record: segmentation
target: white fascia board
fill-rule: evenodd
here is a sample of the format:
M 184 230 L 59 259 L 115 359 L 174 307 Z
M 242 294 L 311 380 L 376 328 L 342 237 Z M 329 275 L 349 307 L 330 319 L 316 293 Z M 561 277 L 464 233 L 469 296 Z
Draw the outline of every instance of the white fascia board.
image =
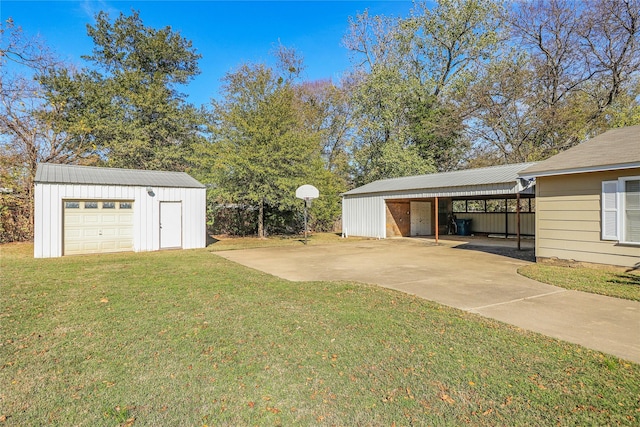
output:
M 614 170 L 630 169 L 635 168 L 640 168 L 640 162 L 634 162 L 634 163 L 611 165 L 606 165 L 590 167 L 566 169 L 562 170 L 545 171 L 529 174 L 519 174 L 520 178 L 529 179 L 539 177 L 563 175 L 596 172 L 600 172 Z

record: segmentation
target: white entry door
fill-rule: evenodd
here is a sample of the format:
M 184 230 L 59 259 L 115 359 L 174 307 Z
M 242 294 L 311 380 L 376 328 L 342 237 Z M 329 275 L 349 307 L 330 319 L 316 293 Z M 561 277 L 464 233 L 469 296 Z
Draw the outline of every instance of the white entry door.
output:
M 173 248 L 182 248 L 182 215 L 181 202 L 160 202 L 160 249 Z
M 411 225 L 410 236 L 423 236 L 431 234 L 431 202 L 416 202 L 412 201 L 410 204 L 410 219 Z

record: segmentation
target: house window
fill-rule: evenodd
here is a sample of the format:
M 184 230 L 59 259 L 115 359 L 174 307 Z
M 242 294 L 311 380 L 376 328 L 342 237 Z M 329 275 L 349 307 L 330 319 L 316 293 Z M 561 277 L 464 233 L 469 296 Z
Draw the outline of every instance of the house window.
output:
M 97 209 L 98 207 L 98 202 L 84 202 L 84 205 L 85 209 Z
M 132 203 L 130 202 L 120 202 L 119 206 L 121 210 L 122 209 L 132 209 Z
M 75 201 L 69 201 L 65 202 L 65 208 L 70 209 L 78 209 L 80 206 L 79 202 Z
M 614 181 L 603 181 L 602 186 L 602 240 L 614 240 L 624 243 L 640 244 L 640 177 L 624 177 Z
M 115 202 L 103 202 L 103 209 L 115 209 Z
M 622 221 L 624 229 L 623 241 L 627 242 L 640 243 L 640 179 L 624 180 L 624 199 L 622 208 L 624 212 Z

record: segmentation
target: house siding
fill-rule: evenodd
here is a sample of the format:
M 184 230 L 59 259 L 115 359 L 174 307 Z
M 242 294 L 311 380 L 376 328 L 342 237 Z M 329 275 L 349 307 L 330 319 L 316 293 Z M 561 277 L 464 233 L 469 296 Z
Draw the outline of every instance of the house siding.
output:
M 147 195 L 146 187 L 108 185 L 83 185 L 48 183 L 36 183 L 35 188 L 34 257 L 39 258 L 59 257 L 63 255 L 63 200 L 112 200 L 133 201 L 134 205 L 133 243 L 135 252 L 160 250 L 159 229 L 159 203 L 167 201 L 182 201 L 182 249 L 203 248 L 206 244 L 205 188 L 174 188 L 154 187 L 154 196 Z
M 597 172 L 543 177 L 538 177 L 536 184 L 536 257 L 543 259 L 549 258 L 625 266 L 633 266 L 640 261 L 640 246 L 621 245 L 613 241 L 601 240 L 601 194 L 603 181 L 616 180 L 621 177 L 640 175 L 640 168 L 622 170 Z

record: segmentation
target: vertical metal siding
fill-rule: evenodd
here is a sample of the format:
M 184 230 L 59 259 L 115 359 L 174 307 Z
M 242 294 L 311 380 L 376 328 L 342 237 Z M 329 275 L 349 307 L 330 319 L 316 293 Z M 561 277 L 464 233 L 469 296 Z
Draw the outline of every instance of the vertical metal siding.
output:
M 385 216 L 386 216 L 384 199 L 380 196 L 366 196 L 364 197 L 343 197 L 342 211 L 343 219 L 343 232 L 350 236 L 355 236 L 379 238 L 386 238 Z
M 206 189 L 194 188 L 196 189 L 184 189 L 183 208 L 183 248 L 186 249 L 205 247 L 206 243 L 205 197 Z
M 197 188 L 154 188 L 154 196 L 149 196 L 145 187 L 83 185 L 39 183 L 35 185 L 34 257 L 39 258 L 57 257 L 62 256 L 63 224 L 63 210 L 62 201 L 66 199 L 101 199 L 134 200 L 134 234 L 133 238 L 134 252 L 159 250 L 159 201 L 182 201 L 183 211 L 183 249 L 201 248 L 206 246 L 205 189 Z
M 34 197 L 34 258 L 42 258 L 46 257 L 44 253 L 44 247 L 43 230 L 44 226 L 43 221 L 44 221 L 43 208 L 44 204 L 43 199 L 43 192 L 41 184 L 35 184 Z
M 498 213 L 455 213 L 457 219 L 472 219 L 471 228 L 472 232 L 477 233 L 504 234 L 505 230 L 505 212 Z M 534 235 L 535 231 L 535 213 L 530 213 L 521 213 L 521 234 L 530 235 Z M 517 230 L 517 221 L 516 214 L 510 212 L 508 215 L 508 230 L 509 234 L 516 234 Z

